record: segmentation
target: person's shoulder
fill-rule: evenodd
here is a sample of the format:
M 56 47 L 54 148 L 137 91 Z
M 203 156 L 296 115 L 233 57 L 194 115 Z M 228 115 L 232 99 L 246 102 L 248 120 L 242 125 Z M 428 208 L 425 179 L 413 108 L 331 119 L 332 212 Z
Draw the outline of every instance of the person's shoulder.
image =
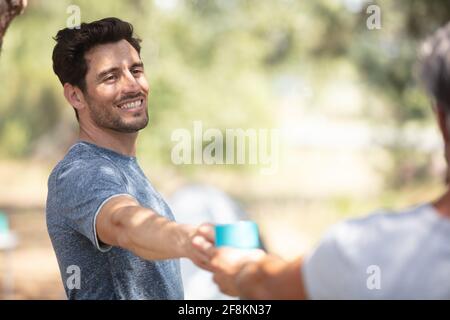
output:
M 425 203 L 411 206 L 400 210 L 386 209 L 379 209 L 364 216 L 345 220 L 330 228 L 328 236 L 333 238 L 336 242 L 342 245 L 348 245 L 352 243 L 362 246 L 366 243 L 378 242 L 379 238 L 389 238 L 389 235 L 402 233 L 402 230 L 406 231 L 414 229 L 414 226 L 420 224 L 427 216 L 429 209 L 429 204 Z
M 49 177 L 49 181 L 56 180 L 69 177 L 78 178 L 82 176 L 91 175 L 96 172 L 102 171 L 101 172 L 113 174 L 117 169 L 116 164 L 108 158 L 98 153 L 95 149 L 91 148 L 86 144 L 78 142 L 70 147 L 63 159 L 59 161 L 52 171 Z
M 346 220 L 341 223 L 342 228 L 364 228 L 368 226 L 383 228 L 390 228 L 391 226 L 395 226 L 401 223 L 415 220 L 421 216 L 429 210 L 429 203 L 424 203 L 422 204 L 418 204 L 404 208 L 399 210 L 387 209 L 379 209 L 370 213 L 365 216 Z

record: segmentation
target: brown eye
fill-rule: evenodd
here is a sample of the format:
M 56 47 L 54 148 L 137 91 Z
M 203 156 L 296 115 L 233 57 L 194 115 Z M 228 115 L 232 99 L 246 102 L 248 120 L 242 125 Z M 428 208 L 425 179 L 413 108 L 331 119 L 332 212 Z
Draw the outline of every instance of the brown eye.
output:
M 103 80 L 106 82 L 110 82 L 115 80 L 117 78 L 115 76 L 111 75 L 112 76 L 109 76 Z

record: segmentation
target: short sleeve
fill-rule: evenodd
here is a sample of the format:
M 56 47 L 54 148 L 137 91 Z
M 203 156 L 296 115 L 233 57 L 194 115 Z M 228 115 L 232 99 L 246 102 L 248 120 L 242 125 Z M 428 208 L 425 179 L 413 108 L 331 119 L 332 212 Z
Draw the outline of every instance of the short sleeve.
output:
M 306 291 L 310 299 L 346 299 L 350 295 L 352 290 L 351 286 L 354 268 L 350 256 L 345 253 L 346 246 L 342 246 L 339 238 L 345 228 L 344 224 L 338 224 L 330 229 L 324 236 L 315 250 L 307 256 L 302 267 L 302 272 L 305 285 Z
M 95 160 L 88 161 L 82 160 L 78 160 L 60 168 L 54 178 L 54 199 L 53 204 L 56 215 L 62 222 L 89 239 L 97 249 L 103 252 L 108 251 L 111 247 L 103 244 L 98 240 L 96 229 L 96 222 L 97 216 L 104 204 L 111 198 L 121 195 L 128 195 L 125 181 L 120 172 L 113 164 L 106 160 Z

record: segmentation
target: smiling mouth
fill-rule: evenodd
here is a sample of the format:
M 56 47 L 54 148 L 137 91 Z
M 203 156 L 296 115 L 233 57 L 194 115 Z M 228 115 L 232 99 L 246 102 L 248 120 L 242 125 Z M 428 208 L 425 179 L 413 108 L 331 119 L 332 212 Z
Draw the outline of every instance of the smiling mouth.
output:
M 140 99 L 135 100 L 124 103 L 117 105 L 117 107 L 123 110 L 131 110 L 141 108 L 143 104 L 144 100 L 145 99 L 140 98 Z

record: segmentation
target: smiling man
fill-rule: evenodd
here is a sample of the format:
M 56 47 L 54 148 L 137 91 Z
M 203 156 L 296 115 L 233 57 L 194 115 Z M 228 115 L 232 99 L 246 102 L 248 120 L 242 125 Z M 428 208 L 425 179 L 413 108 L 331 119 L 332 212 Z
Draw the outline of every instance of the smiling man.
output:
M 116 18 L 108 18 L 90 23 L 82 23 L 79 29 L 61 29 L 55 38 L 57 43 L 53 52 L 53 68 L 64 88 L 64 96 L 74 109 L 79 123 L 79 141 L 72 146 L 64 158 L 53 170 L 48 181 L 48 194 L 46 211 L 48 231 L 55 251 L 66 293 L 69 299 L 183 299 L 183 291 L 178 258 L 186 257 L 202 268 L 209 269 L 207 252 L 211 249 L 213 239 L 206 226 L 195 227 L 176 223 L 170 209 L 142 172 L 136 158 L 136 143 L 138 131 L 146 127 L 149 119 L 147 108 L 149 89 L 140 55 L 140 40 L 134 37 L 132 25 Z M 72 281 L 74 276 L 79 276 L 79 282 Z M 79 270 L 80 274 L 73 274 L 71 270 Z

